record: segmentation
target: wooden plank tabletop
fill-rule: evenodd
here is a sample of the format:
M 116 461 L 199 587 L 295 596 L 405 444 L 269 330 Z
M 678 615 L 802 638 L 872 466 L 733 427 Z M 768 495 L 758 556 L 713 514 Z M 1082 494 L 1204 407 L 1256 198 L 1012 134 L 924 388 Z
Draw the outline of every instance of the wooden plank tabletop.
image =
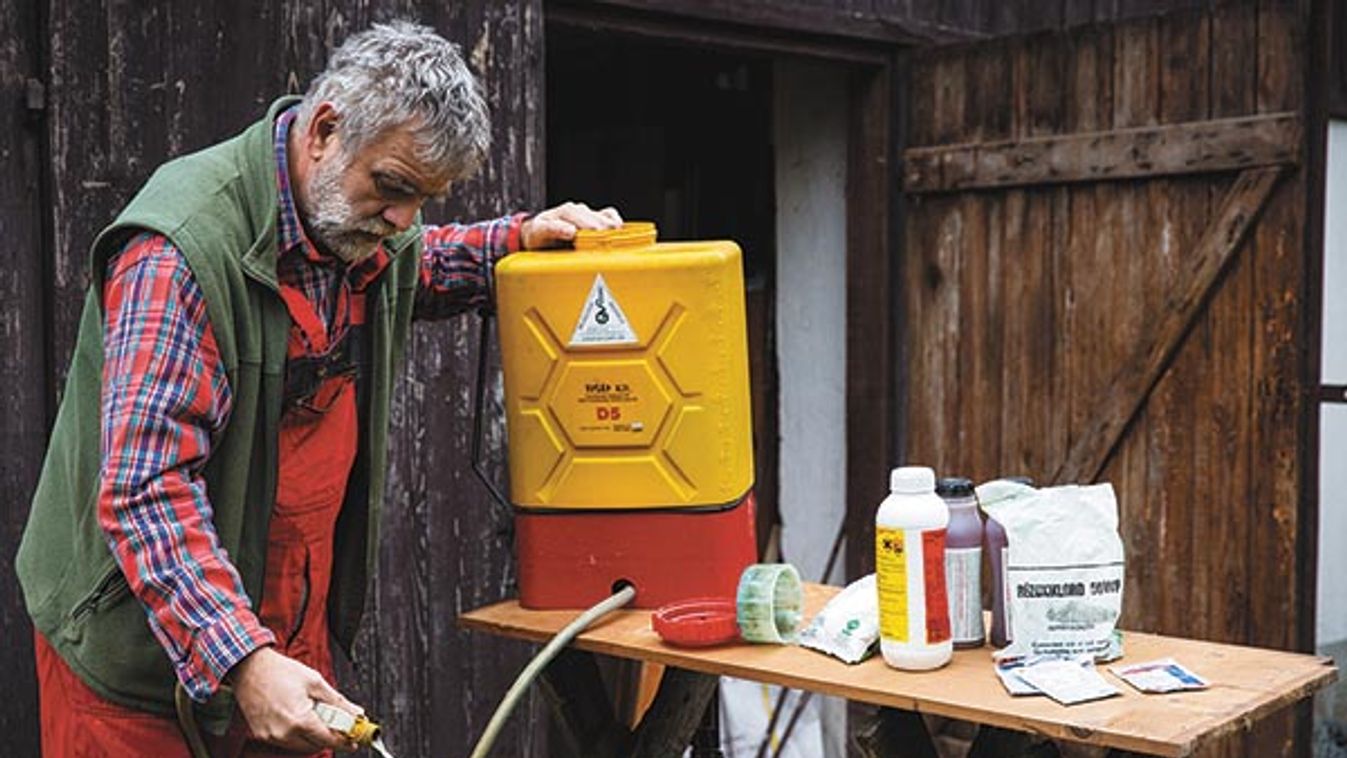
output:
M 1143 695 L 1110 674 L 1104 675 L 1124 693 L 1120 697 L 1067 707 L 1042 696 L 1011 698 L 993 673 L 989 648 L 956 652 L 951 664 L 934 672 L 916 673 L 894 671 L 876 657 L 854 666 L 798 646 L 736 644 L 704 649 L 683 649 L 664 644 L 651 628 L 649 610 L 623 610 L 605 618 L 575 641 L 578 649 L 625 658 L 643 660 L 711 674 L 732 676 L 818 692 L 885 706 L 962 719 L 1069 740 L 1165 756 L 1185 756 L 1206 741 L 1241 728 L 1330 684 L 1338 674 L 1330 658 L 1131 632 L 1124 634 L 1125 662 L 1138 662 L 1173 657 L 1212 683 L 1208 690 L 1161 695 Z M 577 615 L 576 611 L 534 611 L 522 609 L 516 601 L 507 601 L 462 614 L 458 622 L 468 629 L 538 642 L 547 640 Z M 810 618 L 839 588 L 806 583 L 806 618 Z

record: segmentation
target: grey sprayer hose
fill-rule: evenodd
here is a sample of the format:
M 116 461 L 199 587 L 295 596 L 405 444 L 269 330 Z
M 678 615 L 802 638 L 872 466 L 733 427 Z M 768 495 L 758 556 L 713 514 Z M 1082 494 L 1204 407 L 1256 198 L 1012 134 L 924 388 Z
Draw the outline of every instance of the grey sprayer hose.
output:
M 175 685 L 175 705 L 180 728 L 185 736 L 192 758 L 210 758 L 209 753 L 197 724 L 195 720 L 192 701 L 182 684 L 178 681 Z
M 636 595 L 636 588 L 629 583 L 613 595 L 588 609 L 553 637 L 551 641 L 530 661 L 511 686 L 493 714 L 485 730 L 471 753 L 471 758 L 485 758 L 490 750 L 516 704 L 540 672 L 576 637 L 598 619 L 628 604 Z

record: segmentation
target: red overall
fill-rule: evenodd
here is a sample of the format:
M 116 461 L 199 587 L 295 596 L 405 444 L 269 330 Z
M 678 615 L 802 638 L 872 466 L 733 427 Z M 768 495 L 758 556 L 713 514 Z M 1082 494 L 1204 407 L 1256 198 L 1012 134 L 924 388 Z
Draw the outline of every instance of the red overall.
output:
M 319 671 L 330 682 L 334 681 L 326 609 L 333 559 L 334 529 L 359 441 L 355 371 L 332 371 L 325 367 L 315 372 L 315 384 L 298 397 L 289 397 L 279 434 L 278 485 L 269 533 L 263 596 L 258 618 L 277 636 L 277 650 Z M 151 755 L 157 758 L 189 758 L 189 751 L 176 718 L 134 710 L 109 702 L 84 685 L 40 635 L 36 635 L 36 648 L 41 710 L 41 737 L 44 756 L 116 756 Z M 282 283 L 281 292 L 293 321 L 288 349 L 291 366 L 299 359 L 333 354 L 337 348 L 312 305 L 300 291 Z M 256 758 L 299 755 L 250 740 L 244 719 L 237 713 L 230 729 L 222 738 L 204 734 L 212 758 Z M 352 293 L 343 279 L 332 324 L 361 324 L 364 319 L 364 292 Z M 363 330 L 341 330 L 351 336 Z M 331 756 L 331 750 L 314 755 Z

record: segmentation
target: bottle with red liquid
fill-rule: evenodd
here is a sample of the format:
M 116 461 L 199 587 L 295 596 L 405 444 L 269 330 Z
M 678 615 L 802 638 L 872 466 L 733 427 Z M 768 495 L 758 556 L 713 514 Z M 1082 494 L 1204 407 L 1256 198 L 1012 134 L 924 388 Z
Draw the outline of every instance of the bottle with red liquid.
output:
M 971 480 L 960 477 L 940 478 L 935 491 L 945 502 L 950 513 L 945 552 L 946 580 L 953 647 L 960 649 L 977 648 L 985 644 L 986 635 L 983 618 L 981 596 L 981 566 L 983 546 L 983 525 Z

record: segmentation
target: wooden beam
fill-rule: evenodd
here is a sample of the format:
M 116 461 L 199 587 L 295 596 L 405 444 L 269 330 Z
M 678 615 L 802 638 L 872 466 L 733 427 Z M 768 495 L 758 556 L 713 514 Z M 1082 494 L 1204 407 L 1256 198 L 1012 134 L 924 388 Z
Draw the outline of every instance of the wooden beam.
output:
M 540 688 L 552 708 L 562 753 L 579 758 L 650 758 L 683 754 L 717 689 L 719 677 L 671 667 L 664 671 L 653 701 L 634 730 L 627 729 L 613 708 L 593 653 L 567 648 L 546 668 L 539 680 Z
M 1165 301 L 1160 322 L 1149 342 L 1140 343 L 1099 398 L 1099 403 L 1086 429 L 1074 437 L 1075 441 L 1052 479 L 1053 483 L 1091 482 L 1096 480 L 1112 452 L 1177 351 L 1219 278 L 1267 202 L 1282 172 L 1280 166 L 1243 170 L 1227 193 L 1215 219 L 1207 228 L 1196 248 L 1187 258 L 1185 275 L 1174 285 Z
M 554 746 L 559 753 L 576 758 L 614 758 L 623 754 L 631 736 L 631 732 L 619 723 L 600 675 L 595 655 L 567 648 L 545 668 L 539 679 L 540 690 L 551 707 L 557 729 L 553 732 L 562 744 Z
M 719 677 L 677 668 L 666 668 L 655 699 L 633 735 L 633 745 L 622 754 L 635 758 L 658 758 L 683 754 L 699 724 L 718 686 Z
M 901 223 L 901 213 L 895 213 L 892 202 L 901 194 L 891 190 L 897 175 L 894 167 L 893 132 L 904 120 L 891 116 L 891 106 L 906 107 L 894 101 L 893 83 L 906 80 L 906 64 L 851 72 L 847 151 L 846 354 L 846 442 L 848 450 L 867 450 L 870 454 L 846 456 L 846 538 L 851 548 L 845 553 L 848 580 L 873 572 L 874 551 L 856 547 L 873 544 L 874 507 L 887 494 L 888 466 L 902 455 L 896 448 L 897 431 L 904 426 L 899 353 L 901 289 L 894 280 L 899 258 L 893 253 L 891 240 L 903 237 L 893 225 Z
M 917 712 L 892 708 L 881 708 L 870 722 L 858 729 L 853 741 L 857 753 L 864 758 L 938 758 L 939 754 L 934 745 L 921 714 Z
M 551 0 L 546 7 L 549 22 L 558 12 L 569 13 L 575 10 L 610 15 L 647 16 L 652 28 L 666 24 L 681 25 L 695 22 L 727 31 L 742 29 L 798 34 L 883 45 L 919 45 L 988 36 L 983 33 L 921 17 L 917 14 L 843 8 L 831 3 L 727 2 L 707 2 L 703 0 Z
M 911 148 L 904 152 L 904 190 L 910 193 L 925 193 L 1201 173 L 1297 163 L 1302 137 L 1302 122 L 1297 112 L 1282 113 L 1026 139 Z
M 881 66 L 890 54 L 888 45 L 861 38 L 842 39 L 804 31 L 771 28 L 764 26 L 738 26 L 687 16 L 656 15 L 593 3 L 574 5 L 563 2 L 549 5 L 547 12 L 548 26 L 557 25 L 639 38 L 698 49 L 796 55 L 827 60 Z
M 980 726 L 967 754 L 967 758 L 1026 758 L 1040 756 L 1045 754 L 1058 755 L 1056 746 L 1044 746 L 1052 741 L 1036 734 L 985 725 Z

